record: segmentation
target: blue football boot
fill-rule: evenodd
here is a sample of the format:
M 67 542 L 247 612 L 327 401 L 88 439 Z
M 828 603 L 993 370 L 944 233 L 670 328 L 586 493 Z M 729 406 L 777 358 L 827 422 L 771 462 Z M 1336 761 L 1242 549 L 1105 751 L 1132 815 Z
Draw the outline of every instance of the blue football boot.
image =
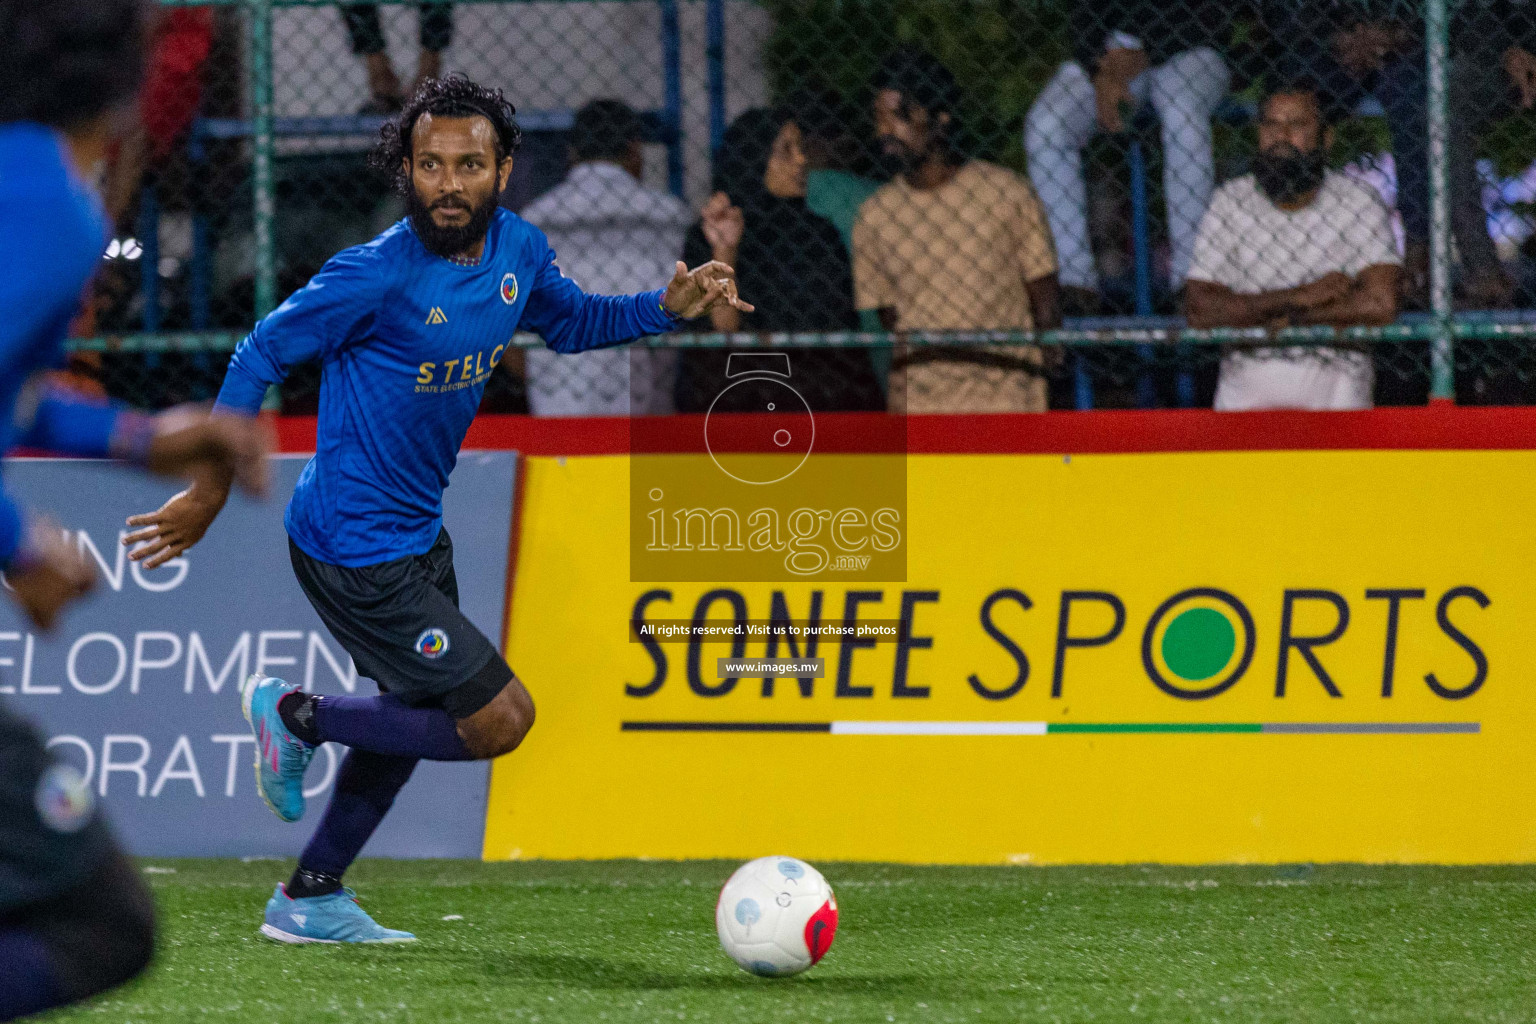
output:
M 413 933 L 385 928 L 376 923 L 358 904 L 353 890 L 345 888 L 327 895 L 295 899 L 287 896 L 284 885 L 279 884 L 267 904 L 261 934 L 275 941 L 292 944 L 387 943 L 415 942 Z
M 279 701 L 289 693 L 299 692 L 299 687 L 279 679 L 252 674 L 241 685 L 242 711 L 254 734 L 256 743 L 255 768 L 259 793 L 268 806 L 280 819 L 290 822 L 299 820 L 305 812 L 303 777 L 316 749 L 295 736 L 284 723 L 278 711 Z

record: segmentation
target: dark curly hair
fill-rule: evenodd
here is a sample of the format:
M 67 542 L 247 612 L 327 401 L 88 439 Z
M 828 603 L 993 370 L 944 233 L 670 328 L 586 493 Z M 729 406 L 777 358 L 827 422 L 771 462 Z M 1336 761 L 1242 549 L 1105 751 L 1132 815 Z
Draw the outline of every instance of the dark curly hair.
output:
M 888 54 L 877 68 L 872 83 L 874 90 L 894 90 L 900 93 L 906 102 L 917 106 L 932 114 L 942 113 L 957 114 L 960 101 L 960 89 L 952 72 L 928 51 L 918 46 L 909 44 L 901 47 Z
M 961 91 L 953 72 L 928 50 L 909 43 L 888 54 L 877 68 L 871 84 L 874 90 L 894 90 L 902 95 L 904 117 L 909 115 L 913 106 L 925 110 L 932 117 L 942 113 L 950 116 L 947 126 L 932 125 L 946 159 L 952 164 L 964 162 L 967 146 L 964 128 L 960 118 Z
M 386 122 L 380 129 L 380 139 L 369 158 L 369 166 L 389 176 L 397 192 L 407 196 L 411 187 L 409 176 L 403 169 L 412 152 L 412 136 L 415 125 L 423 114 L 450 117 L 485 117 L 496 132 L 496 158 L 498 162 L 514 153 L 522 143 L 522 132 L 515 119 L 516 109 L 505 97 L 501 89 L 481 87 L 460 73 L 424 80 L 396 117 Z

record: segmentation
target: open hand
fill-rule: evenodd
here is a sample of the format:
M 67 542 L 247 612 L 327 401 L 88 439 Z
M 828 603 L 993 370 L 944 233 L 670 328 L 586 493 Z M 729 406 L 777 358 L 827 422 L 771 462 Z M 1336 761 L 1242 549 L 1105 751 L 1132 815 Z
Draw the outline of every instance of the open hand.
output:
M 216 491 L 216 497 L 201 496 L 195 486 L 176 494 L 156 511 L 131 516 L 126 519 L 127 526 L 139 528 L 123 536 L 122 543 L 130 548 L 128 556 L 131 560 L 143 562 L 146 569 L 154 569 L 180 556 L 201 540 L 221 509 L 223 494 Z
M 718 261 L 712 261 L 690 271 L 682 261 L 677 261 L 674 277 L 667 287 L 663 302 L 664 307 L 677 316 L 690 319 L 704 315 L 717 306 L 724 304 L 746 313 L 754 312 L 756 307 L 737 296 L 735 272 L 730 266 Z
M 257 419 L 234 416 L 209 416 L 204 408 L 177 407 L 157 416 L 144 460 L 150 469 L 168 475 L 191 474 L 194 484 L 171 498 L 158 510 L 128 517 L 127 525 L 137 528 L 122 538 L 131 560 L 143 562 L 145 568 L 154 569 L 179 556 L 200 541 L 226 502 L 232 482 L 259 497 L 265 495 L 269 483 L 267 455 L 272 447 L 271 425 Z

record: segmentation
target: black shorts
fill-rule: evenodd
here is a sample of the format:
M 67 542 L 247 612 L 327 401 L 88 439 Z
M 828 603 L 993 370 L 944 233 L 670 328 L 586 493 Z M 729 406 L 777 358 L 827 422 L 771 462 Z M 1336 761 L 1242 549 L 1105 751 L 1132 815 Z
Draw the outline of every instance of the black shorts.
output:
M 489 703 L 512 676 L 494 645 L 459 609 L 451 539 L 445 529 L 426 553 L 362 567 L 341 567 L 312 558 L 290 540 L 291 561 L 299 583 L 327 628 L 352 658 L 360 674 L 376 681 L 380 688 L 415 706 L 442 706 L 456 718 L 466 718 Z
M 0 914 L 62 894 L 89 876 L 113 848 L 110 833 L 95 805 L 88 783 L 77 769 L 53 757 L 31 726 L 0 704 Z

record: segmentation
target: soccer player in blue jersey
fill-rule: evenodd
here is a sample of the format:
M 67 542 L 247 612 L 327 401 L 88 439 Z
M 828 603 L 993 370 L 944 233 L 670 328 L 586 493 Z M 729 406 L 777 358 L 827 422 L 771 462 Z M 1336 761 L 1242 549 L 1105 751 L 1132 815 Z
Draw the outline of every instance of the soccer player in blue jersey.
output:
M 139 0 L 0 0 L 0 451 L 18 444 L 80 455 L 126 459 L 163 473 L 202 472 L 260 489 L 264 484 L 267 452 L 259 431 L 249 421 L 210 421 L 206 414 L 177 410 L 154 418 L 103 402 L 88 402 L 50 386 L 46 373 L 62 361 L 65 333 L 87 282 L 98 268 L 107 238 L 102 206 L 87 181 L 105 152 L 114 108 L 132 99 L 139 76 L 142 28 Z M 53 757 L 32 728 L 0 706 L 0 1021 L 76 1001 L 124 982 L 143 968 L 153 952 L 153 905 L 136 869 L 120 851 L 80 772 Z M 47 629 L 66 605 L 89 589 L 93 572 L 57 527 L 24 511 L 0 492 L 0 561 L 13 597 L 38 628 Z
M 332 740 L 348 747 L 327 809 L 290 879 L 269 900 L 261 933 L 283 942 L 400 942 L 415 936 L 376 924 L 341 880 L 421 759 L 453 761 L 496 757 L 516 749 L 534 722 L 534 703 L 499 651 L 459 610 L 451 542 L 442 524 L 442 494 L 487 381 L 517 330 L 537 331 L 557 352 L 576 353 L 662 332 L 721 303 L 752 311 L 736 294 L 733 269 L 714 262 L 689 271 L 682 262 L 666 287 L 630 296 L 589 296 L 563 275 L 544 233 L 498 205 L 521 135 L 502 93 L 451 75 L 424 83 L 396 119 L 385 126 L 375 162 L 395 175 L 409 215 L 372 241 L 342 252 L 252 331 L 234 354 L 216 406 L 236 415 L 255 415 L 266 391 L 300 361 L 317 359 L 323 364 L 317 451 L 301 475 L 285 517 L 295 575 L 320 616 L 363 674 L 379 683 L 380 696 L 312 696 L 288 681 L 253 676 L 242 689 L 242 707 L 255 732 L 260 792 L 278 817 L 292 822 L 304 814 L 303 775 L 317 744 Z M 152 568 L 195 544 L 222 507 L 228 489 L 200 483 L 156 512 L 130 518 L 132 556 Z

